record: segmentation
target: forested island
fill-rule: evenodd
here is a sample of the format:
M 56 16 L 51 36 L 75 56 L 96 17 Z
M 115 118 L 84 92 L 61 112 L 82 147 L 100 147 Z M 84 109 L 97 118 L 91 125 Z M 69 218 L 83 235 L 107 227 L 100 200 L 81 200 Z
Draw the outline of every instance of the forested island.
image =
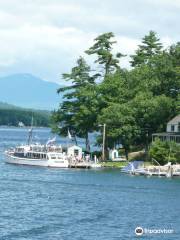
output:
M 30 109 L 26 109 L 18 107 L 5 103 L 0 102 L 0 125 L 11 126 L 29 126 L 31 125 L 32 117 L 33 115 L 33 125 L 35 126 L 44 127 L 48 127 L 49 125 L 50 119 L 50 115 L 51 113 L 47 111 L 38 110 Z
M 85 51 L 84 57 L 79 57 L 76 64 L 69 73 L 63 74 L 63 78 L 68 82 L 68 86 L 59 88 L 58 93 L 63 93 L 64 97 L 63 101 L 58 110 L 53 113 L 53 131 L 67 136 L 68 129 L 75 138 L 77 136 L 86 138 L 86 148 L 90 150 L 88 133 L 96 131 L 102 131 L 102 124 L 106 124 L 106 139 L 105 146 L 106 150 L 111 149 L 121 143 L 125 149 L 126 157 L 131 149 L 147 149 L 151 142 L 153 133 L 165 131 L 166 124 L 171 118 L 180 113 L 180 42 L 165 48 L 154 31 L 151 31 L 143 37 L 134 55 L 129 56 L 130 69 L 120 67 L 121 59 L 127 56 L 115 50 L 116 41 L 112 32 L 105 33 L 98 36 L 91 47 Z M 102 136 L 97 138 L 97 143 L 102 144 Z M 94 61 L 90 66 L 87 62 Z

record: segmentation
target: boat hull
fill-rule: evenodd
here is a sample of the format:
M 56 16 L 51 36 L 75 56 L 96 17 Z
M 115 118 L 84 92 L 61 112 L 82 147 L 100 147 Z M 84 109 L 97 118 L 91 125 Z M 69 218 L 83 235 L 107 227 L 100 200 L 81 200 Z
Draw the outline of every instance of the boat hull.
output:
M 34 166 L 50 167 L 61 168 L 68 168 L 69 165 L 67 160 L 59 159 L 54 160 L 42 159 L 33 159 L 21 158 L 6 154 L 6 157 L 5 162 L 11 164 L 27 165 Z

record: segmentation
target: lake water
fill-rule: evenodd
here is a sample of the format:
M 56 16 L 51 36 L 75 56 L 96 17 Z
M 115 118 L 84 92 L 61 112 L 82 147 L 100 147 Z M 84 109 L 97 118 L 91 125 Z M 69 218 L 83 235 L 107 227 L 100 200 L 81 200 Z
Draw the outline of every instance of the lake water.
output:
M 54 169 L 35 167 L 10 165 L 4 163 L 4 150 L 17 144 L 26 142 L 27 136 L 27 130 L 11 128 L 0 128 L 0 204 L 1 208 L 0 219 L 0 240 L 77 240 L 75 239 L 84 240 L 138 239 L 135 235 L 134 231 L 137 226 L 150 229 L 171 229 L 175 232 L 167 234 L 146 234 L 139 238 L 143 239 L 180 239 L 180 179 L 134 177 L 122 174 L 119 170 L 96 170 Z M 45 142 L 51 134 L 49 129 L 36 129 L 37 136 Z M 66 142 L 66 139 L 59 139 L 60 142 Z

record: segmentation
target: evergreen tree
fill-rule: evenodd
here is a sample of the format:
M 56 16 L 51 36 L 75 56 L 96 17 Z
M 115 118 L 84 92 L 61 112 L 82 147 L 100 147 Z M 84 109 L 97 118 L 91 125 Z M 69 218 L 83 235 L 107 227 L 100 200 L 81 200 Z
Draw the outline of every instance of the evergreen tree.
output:
M 103 76 L 104 75 L 106 75 L 114 71 L 119 68 L 119 58 L 125 55 L 118 53 L 117 53 L 115 57 L 112 52 L 113 48 L 113 45 L 117 42 L 111 39 L 115 38 L 114 37 L 114 35 L 112 32 L 108 32 L 98 36 L 95 40 L 95 41 L 94 45 L 87 50 L 85 52 L 89 55 L 97 55 L 97 60 L 96 58 L 95 63 L 97 63 L 102 66 L 103 66 L 104 72 Z
M 113 55 L 113 45 L 115 42 L 111 39 L 114 37 L 113 33 L 106 33 L 99 36 L 95 39 L 95 43 L 90 49 L 85 52 L 91 55 L 95 54 L 97 58 L 95 62 L 103 67 L 104 72 L 101 76 L 103 81 L 96 83 L 96 80 L 99 75 L 98 70 L 94 76 L 83 58 L 79 58 L 76 67 L 72 68 L 71 73 L 63 75 L 64 79 L 70 82 L 71 85 L 58 90 L 64 93 L 64 99 L 58 110 L 54 113 L 53 117 L 56 124 L 61 122 L 62 128 L 59 133 L 66 135 L 68 128 L 78 136 L 86 138 L 86 145 L 88 149 L 88 132 L 92 132 L 97 129 L 98 124 L 106 124 L 106 149 L 115 147 L 116 143 L 121 142 L 126 150 L 126 156 L 128 156 L 128 152 L 132 145 L 147 147 L 147 143 L 151 142 L 151 134 L 155 132 L 164 131 L 167 123 L 172 117 L 179 113 L 180 75 L 180 43 L 174 44 L 168 49 L 162 51 L 162 45 L 154 32 L 150 31 L 144 38 L 135 55 L 132 56 L 132 62 L 133 69 L 127 70 L 119 68 L 119 58 Z
M 77 66 L 73 67 L 70 73 L 63 74 L 63 78 L 72 84 L 69 86 L 63 87 L 58 90 L 58 93 L 64 92 L 64 97 L 63 95 L 64 100 L 57 111 L 53 115 L 53 119 L 52 119 L 55 124 L 54 129 L 55 131 L 59 131 L 59 133 L 63 135 L 67 135 L 68 129 L 76 136 L 82 137 L 86 139 L 86 147 L 88 148 L 89 143 L 88 136 L 88 132 L 91 132 L 93 130 L 96 116 L 92 103 L 93 99 L 96 99 L 95 94 L 96 94 L 95 90 L 96 86 L 95 81 L 96 75 L 92 76 L 90 74 L 90 68 L 81 56 L 77 61 Z
M 142 44 L 140 45 L 136 51 L 135 55 L 131 55 L 132 60 L 130 61 L 132 66 L 134 67 L 137 66 L 141 66 L 139 65 L 148 63 L 151 58 L 155 55 L 160 54 L 162 49 L 162 45 L 157 37 L 155 32 L 154 31 L 150 31 L 148 35 L 144 35 L 146 36 L 142 39 Z
M 133 115 L 133 109 L 130 108 L 129 104 L 125 104 L 111 103 L 108 107 L 104 108 L 98 118 L 99 122 L 107 123 L 106 124 L 107 133 L 106 136 L 106 142 L 107 146 L 105 147 L 108 147 L 112 149 L 116 144 L 117 143 L 121 143 L 123 146 L 125 150 L 126 157 L 128 160 L 128 152 L 136 136 L 138 135 L 139 131 L 138 127 L 136 124 L 136 120 L 134 116 Z

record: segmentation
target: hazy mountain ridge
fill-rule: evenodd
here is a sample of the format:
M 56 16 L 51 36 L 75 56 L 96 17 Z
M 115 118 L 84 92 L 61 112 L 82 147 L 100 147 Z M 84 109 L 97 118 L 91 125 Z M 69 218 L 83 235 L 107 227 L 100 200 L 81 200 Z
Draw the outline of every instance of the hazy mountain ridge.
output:
M 61 86 L 56 83 L 52 82 L 48 82 L 34 76 L 30 74 L 13 74 L 15 75 L 10 75 L 5 77 L 1 77 L 0 80 L 0 102 L 3 102 L 4 106 L 12 108 L 14 107 L 12 105 L 16 105 L 24 108 L 27 108 L 51 110 L 56 109 L 58 105 L 62 98 L 61 96 L 57 94 L 57 89 Z M 5 104 L 8 103 L 8 105 Z
M 11 104 L 9 104 L 5 102 L 0 102 L 0 109 L 17 109 L 22 108 Z
M 0 110 L 18 110 L 20 111 L 33 112 L 31 113 L 35 112 L 42 113 L 47 115 L 51 115 L 51 111 L 49 110 L 43 110 L 39 109 L 27 108 L 21 107 L 14 105 L 4 102 L 0 102 Z

